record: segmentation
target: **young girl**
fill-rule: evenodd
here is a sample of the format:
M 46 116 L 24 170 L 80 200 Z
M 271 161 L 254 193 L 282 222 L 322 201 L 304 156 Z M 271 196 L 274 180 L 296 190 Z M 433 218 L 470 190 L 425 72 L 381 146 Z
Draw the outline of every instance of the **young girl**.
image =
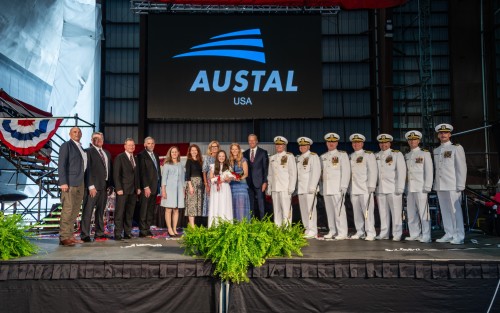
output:
M 229 162 L 225 150 L 220 150 L 217 154 L 216 163 L 210 166 L 210 178 L 211 184 L 208 226 L 216 225 L 219 219 L 229 220 L 233 220 L 232 201 L 231 191 L 229 183 L 234 177 L 230 171 Z
M 238 175 L 235 178 L 230 184 L 232 197 L 233 213 L 233 218 L 240 221 L 245 218 L 249 220 L 250 218 L 250 203 L 248 191 L 248 186 L 246 182 L 246 177 L 248 177 L 248 161 L 242 156 L 242 151 L 238 143 L 233 143 L 230 147 L 230 163 L 231 171 Z
M 184 190 L 185 174 L 184 169 L 181 163 L 179 150 L 175 145 L 168 150 L 162 172 L 162 184 L 161 193 L 162 197 L 160 205 L 166 208 L 165 212 L 165 216 L 168 233 L 170 237 L 177 237 L 177 226 L 179 214 L 179 208 L 184 208 Z

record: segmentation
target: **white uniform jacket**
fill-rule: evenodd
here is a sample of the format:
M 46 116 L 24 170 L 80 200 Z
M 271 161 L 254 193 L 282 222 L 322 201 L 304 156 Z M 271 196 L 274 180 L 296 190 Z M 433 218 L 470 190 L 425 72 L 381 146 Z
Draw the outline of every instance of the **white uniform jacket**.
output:
M 380 151 L 375 154 L 378 168 L 378 185 L 376 193 L 381 194 L 391 194 L 397 192 L 401 193 L 404 191 L 406 176 L 406 165 L 404 157 L 400 151 L 388 149 L 384 151 Z
M 442 144 L 434 150 L 435 175 L 434 186 L 434 190 L 439 191 L 463 191 L 465 187 L 467 173 L 467 169 L 464 149 L 461 145 L 451 144 L 451 142 Z
M 297 170 L 295 157 L 290 153 L 283 151 L 283 152 L 275 154 L 271 157 L 269 161 L 268 178 L 268 188 L 269 192 L 287 192 L 291 195 L 294 191 L 296 186 L 297 176 Z
M 375 189 L 377 182 L 377 166 L 374 154 L 370 151 L 360 150 L 355 152 L 350 155 L 351 173 L 350 195 L 368 194 L 369 192 L 368 188 L 372 188 Z
M 349 185 L 351 172 L 349 158 L 346 152 L 335 149 L 321 155 L 320 159 L 322 167 L 322 195 L 340 195 L 342 189 L 348 190 L 347 189 Z
M 418 147 L 405 154 L 405 158 L 408 172 L 407 176 L 408 180 L 407 189 L 408 187 L 408 192 L 422 192 L 425 190 L 430 191 L 432 187 L 433 177 L 433 168 L 432 161 L 429 150 L 423 150 Z
M 316 153 L 309 151 L 297 157 L 297 163 L 298 183 L 297 192 L 299 195 L 302 194 L 313 193 L 317 191 L 318 184 L 321 174 L 321 166 L 320 162 L 319 157 Z

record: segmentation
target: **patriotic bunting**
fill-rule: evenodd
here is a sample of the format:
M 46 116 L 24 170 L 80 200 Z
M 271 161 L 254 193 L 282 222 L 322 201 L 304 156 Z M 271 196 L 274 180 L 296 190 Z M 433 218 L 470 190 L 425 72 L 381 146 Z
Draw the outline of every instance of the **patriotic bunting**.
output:
M 50 140 L 57 130 L 63 119 L 61 118 L 0 118 L 0 140 L 12 150 L 22 155 L 29 155 L 40 150 Z

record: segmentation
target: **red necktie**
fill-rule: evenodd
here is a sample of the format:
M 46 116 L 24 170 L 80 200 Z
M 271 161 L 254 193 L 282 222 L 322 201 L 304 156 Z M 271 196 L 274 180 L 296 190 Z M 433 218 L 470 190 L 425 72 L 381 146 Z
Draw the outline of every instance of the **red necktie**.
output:
M 255 156 L 254 154 L 254 151 L 255 150 L 251 149 L 250 158 L 250 160 L 253 164 Z

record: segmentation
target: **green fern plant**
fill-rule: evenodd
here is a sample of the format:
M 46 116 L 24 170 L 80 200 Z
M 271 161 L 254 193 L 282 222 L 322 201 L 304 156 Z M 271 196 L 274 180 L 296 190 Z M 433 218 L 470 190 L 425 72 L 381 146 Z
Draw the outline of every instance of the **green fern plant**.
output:
M 22 216 L 17 214 L 11 215 L 6 215 L 2 212 L 0 212 L 0 259 L 5 260 L 12 258 L 32 255 L 38 252 L 39 248 L 27 239 L 34 235 L 30 232 L 27 231 L 31 227 L 27 225 L 22 225 Z
M 181 246 L 185 249 L 185 254 L 203 257 L 215 264 L 214 275 L 219 277 L 223 280 L 237 283 L 250 281 L 247 275 L 249 266 L 259 267 L 263 265 L 268 257 L 290 257 L 294 254 L 302 256 L 301 248 L 307 245 L 307 241 L 303 237 L 303 228 L 301 224 L 278 227 L 267 218 L 261 221 L 256 219 L 230 222 L 223 220 L 219 220 L 216 227 L 206 228 L 202 226 L 188 227 L 180 241 Z

